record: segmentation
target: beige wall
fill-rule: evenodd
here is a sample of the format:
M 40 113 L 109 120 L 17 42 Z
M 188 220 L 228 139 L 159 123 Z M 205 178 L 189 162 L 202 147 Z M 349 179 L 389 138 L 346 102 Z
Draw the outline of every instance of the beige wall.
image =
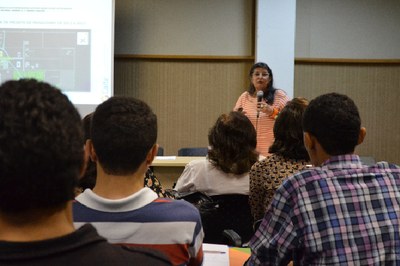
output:
M 158 141 L 164 148 L 165 155 L 176 155 L 179 148 L 184 147 L 208 146 L 207 134 L 209 129 L 214 123 L 219 115 L 232 110 L 238 97 L 248 86 L 247 73 L 253 62 L 207 61 L 193 61 L 185 60 L 181 61 L 161 60 L 124 60 L 115 61 L 115 95 L 124 95 L 136 97 L 145 101 L 151 106 L 158 117 L 159 132 Z
M 253 62 L 247 61 L 215 61 L 128 59 L 116 59 L 115 64 L 115 94 L 132 96 L 142 99 L 151 105 L 159 119 L 159 144 L 164 147 L 166 155 L 176 155 L 178 148 L 188 146 L 207 146 L 207 134 L 209 129 L 221 113 L 230 111 L 233 107 L 237 98 L 248 86 L 248 80 L 247 73 Z M 367 129 L 367 137 L 365 141 L 356 151 L 361 155 L 372 156 L 379 160 L 386 160 L 400 164 L 400 65 L 344 64 L 301 64 L 297 63 L 295 67 L 295 81 L 294 96 L 302 96 L 311 99 L 323 93 L 335 91 L 346 94 L 353 98 L 359 107 L 362 119 L 362 123 Z
M 398 64 L 332 64 L 296 64 L 295 71 L 295 81 L 294 96 L 303 96 L 311 99 L 323 93 L 332 92 L 337 92 L 349 95 L 356 103 L 359 108 L 363 125 L 367 130 L 367 135 L 364 143 L 357 148 L 356 152 L 362 155 L 372 156 L 377 160 L 385 160 L 400 164 L 400 64 Z

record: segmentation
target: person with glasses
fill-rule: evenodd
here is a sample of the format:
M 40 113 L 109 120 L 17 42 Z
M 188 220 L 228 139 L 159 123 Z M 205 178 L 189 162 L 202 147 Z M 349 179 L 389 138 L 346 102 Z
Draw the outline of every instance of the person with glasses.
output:
M 253 65 L 249 72 L 250 82 L 248 90 L 241 94 L 238 99 L 234 108 L 235 111 L 242 111 L 249 118 L 256 130 L 257 134 L 257 151 L 264 156 L 269 156 L 268 149 L 272 144 L 274 139 L 273 130 L 275 119 L 279 113 L 283 108 L 289 99 L 284 90 L 273 87 L 273 74 L 271 69 L 266 63 L 258 62 Z

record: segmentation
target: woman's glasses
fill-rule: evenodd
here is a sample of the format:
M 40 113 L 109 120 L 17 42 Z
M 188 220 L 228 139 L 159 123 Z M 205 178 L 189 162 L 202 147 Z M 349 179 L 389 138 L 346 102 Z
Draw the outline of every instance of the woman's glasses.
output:
M 254 77 L 258 77 L 267 78 L 269 75 L 269 73 L 265 72 L 259 73 L 261 72 L 254 72 L 253 75 Z

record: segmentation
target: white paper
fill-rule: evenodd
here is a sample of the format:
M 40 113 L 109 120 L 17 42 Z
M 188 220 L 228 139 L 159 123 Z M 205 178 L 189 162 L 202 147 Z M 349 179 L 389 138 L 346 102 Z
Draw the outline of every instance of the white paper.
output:
M 210 244 L 204 243 L 203 244 L 203 251 L 204 255 L 203 262 L 203 266 L 229 266 L 229 249 L 227 245 Z
M 176 160 L 176 156 L 156 156 L 155 159 L 160 160 Z

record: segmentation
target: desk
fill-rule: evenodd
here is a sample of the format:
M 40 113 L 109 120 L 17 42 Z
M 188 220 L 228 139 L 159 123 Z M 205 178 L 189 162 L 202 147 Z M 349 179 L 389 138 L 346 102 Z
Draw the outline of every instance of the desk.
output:
M 251 254 L 250 248 L 241 248 L 231 247 L 230 249 L 229 247 L 229 252 L 230 266 L 242 266 L 250 256 Z
M 199 159 L 203 159 L 206 157 L 200 157 L 178 156 L 157 156 L 152 163 L 151 167 L 153 168 L 153 172 L 160 181 L 164 189 L 172 189 L 173 184 L 175 183 L 183 171 L 185 166 L 191 161 Z

